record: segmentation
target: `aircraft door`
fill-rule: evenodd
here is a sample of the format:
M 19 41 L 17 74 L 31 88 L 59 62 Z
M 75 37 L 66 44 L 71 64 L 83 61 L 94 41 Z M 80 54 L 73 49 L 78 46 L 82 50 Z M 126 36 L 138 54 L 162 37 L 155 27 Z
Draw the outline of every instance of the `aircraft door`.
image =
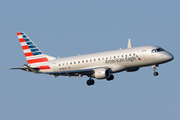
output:
M 58 66 L 56 62 L 54 62 L 51 64 L 51 68 L 53 71 L 57 71 L 58 70 Z

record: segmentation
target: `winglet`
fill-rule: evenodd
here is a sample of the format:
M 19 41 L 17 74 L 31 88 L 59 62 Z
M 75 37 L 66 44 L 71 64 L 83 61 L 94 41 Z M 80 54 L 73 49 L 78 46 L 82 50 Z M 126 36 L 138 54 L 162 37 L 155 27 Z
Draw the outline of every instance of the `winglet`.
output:
M 128 39 L 128 44 L 127 48 L 132 48 L 132 46 L 131 39 Z

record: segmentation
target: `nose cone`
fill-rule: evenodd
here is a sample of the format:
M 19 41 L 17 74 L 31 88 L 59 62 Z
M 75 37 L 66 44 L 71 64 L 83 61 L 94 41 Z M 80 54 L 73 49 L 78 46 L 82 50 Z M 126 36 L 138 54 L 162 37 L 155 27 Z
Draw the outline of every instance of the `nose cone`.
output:
M 167 52 L 165 59 L 168 61 L 172 61 L 174 58 L 174 56 L 172 54 L 168 53 Z

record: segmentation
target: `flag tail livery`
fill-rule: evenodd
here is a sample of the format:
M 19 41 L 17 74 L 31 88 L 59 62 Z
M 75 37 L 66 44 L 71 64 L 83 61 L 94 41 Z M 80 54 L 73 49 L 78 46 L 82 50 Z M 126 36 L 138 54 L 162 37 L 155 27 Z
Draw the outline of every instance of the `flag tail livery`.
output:
M 158 72 L 156 72 L 156 67 L 158 67 L 160 63 L 161 64 L 168 62 L 174 59 L 173 55 L 162 48 L 157 46 L 132 47 L 132 44 L 130 38 L 128 41 L 127 49 L 123 49 L 111 51 L 88 54 L 68 57 L 62 58 L 57 58 L 44 54 L 34 43 L 24 32 L 18 32 L 17 35 L 21 46 L 27 61 L 27 64 L 24 64 L 22 67 L 18 68 L 8 68 L 11 69 L 20 69 L 25 71 L 32 72 L 39 74 L 46 74 L 53 75 L 53 79 L 54 78 L 58 76 L 69 76 L 67 77 L 76 76 L 80 77 L 84 76 L 88 76 L 89 78 L 86 82 L 88 86 L 92 85 L 96 82 L 91 78 L 102 79 L 106 79 L 109 81 L 114 79 L 114 73 L 123 72 L 121 71 L 133 72 L 137 71 L 142 67 L 150 66 L 152 67 L 154 72 L 153 75 L 156 76 L 158 75 Z

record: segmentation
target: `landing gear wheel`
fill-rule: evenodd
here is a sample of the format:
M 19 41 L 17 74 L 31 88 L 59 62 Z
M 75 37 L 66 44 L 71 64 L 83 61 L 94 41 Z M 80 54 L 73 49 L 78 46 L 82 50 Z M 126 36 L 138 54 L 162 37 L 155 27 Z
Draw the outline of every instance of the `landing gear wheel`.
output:
M 88 81 L 87 79 L 87 85 L 90 86 L 90 85 L 94 85 L 95 81 L 93 79 L 89 79 Z
M 111 77 L 107 78 L 107 81 L 113 80 L 114 79 L 114 75 L 110 75 L 110 76 Z
M 158 76 L 159 73 L 158 72 L 154 72 L 153 74 L 154 76 Z

